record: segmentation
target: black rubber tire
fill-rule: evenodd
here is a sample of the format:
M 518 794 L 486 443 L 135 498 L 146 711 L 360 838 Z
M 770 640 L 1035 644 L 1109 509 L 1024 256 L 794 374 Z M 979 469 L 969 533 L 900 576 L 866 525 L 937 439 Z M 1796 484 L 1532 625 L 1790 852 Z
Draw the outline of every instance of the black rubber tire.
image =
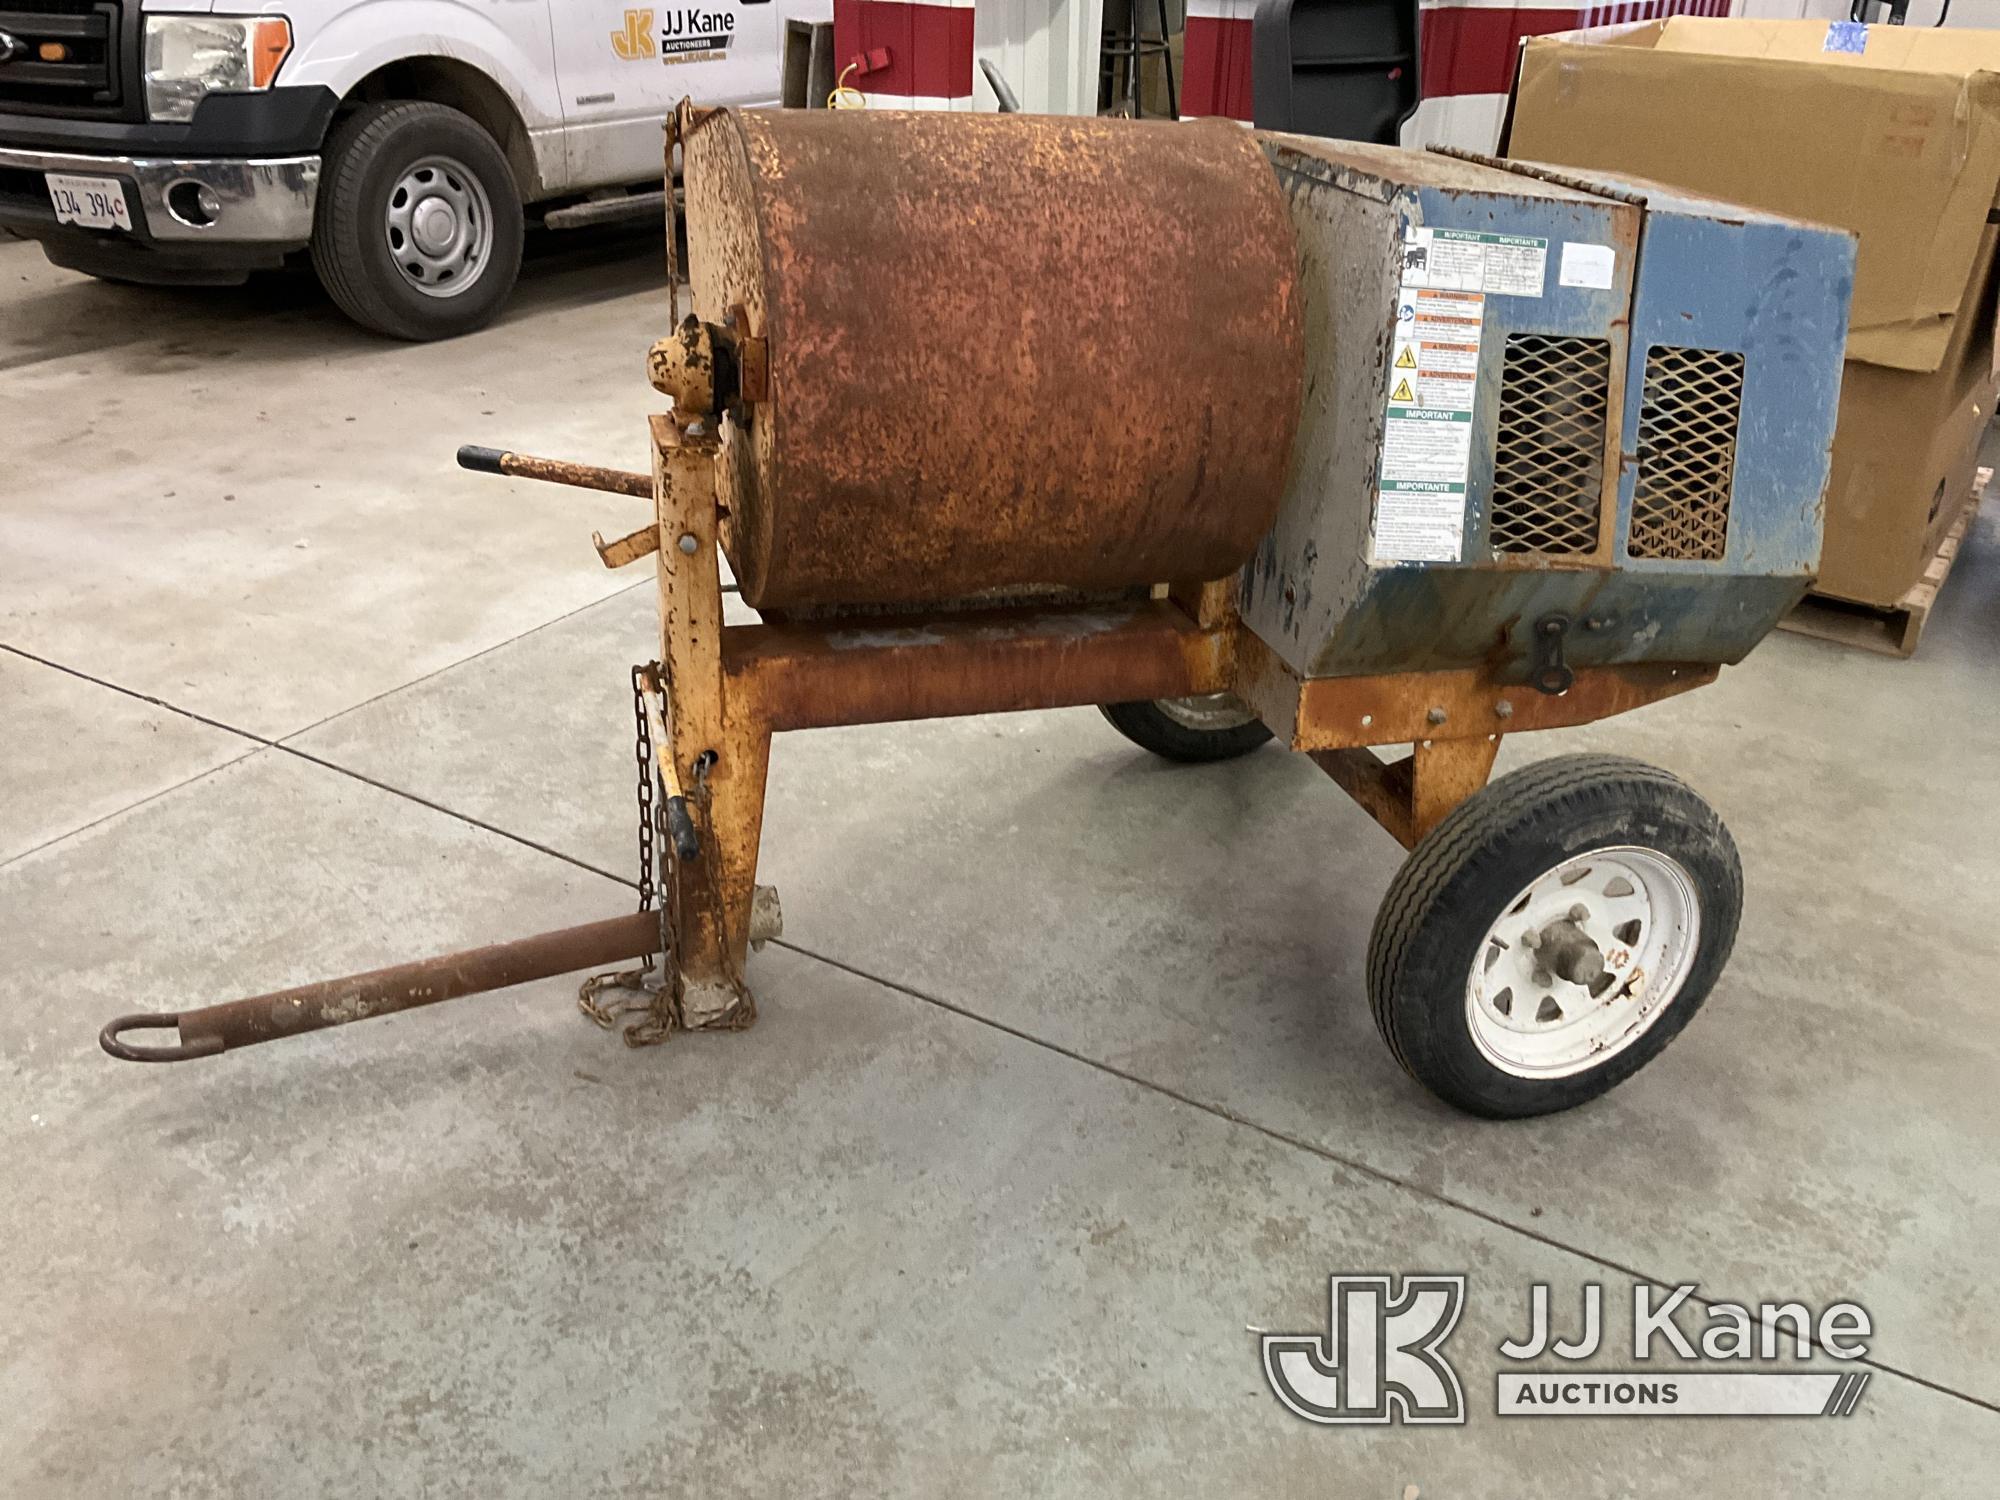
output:
M 1099 706 L 1103 717 L 1125 737 L 1146 750 L 1169 760 L 1187 763 L 1207 763 L 1237 758 L 1261 747 L 1272 738 L 1272 731 L 1259 719 L 1222 730 L 1200 730 L 1189 727 L 1170 717 L 1151 700 Z
M 326 148 L 311 248 L 313 267 L 330 297 L 355 323 L 386 336 L 416 341 L 445 339 L 474 331 L 490 322 L 510 296 L 520 271 L 523 239 L 523 213 L 519 187 L 503 153 L 485 129 L 462 112 L 426 101 L 365 104 L 337 123 Z M 493 244 L 486 264 L 470 288 L 449 298 L 429 297 L 407 284 L 395 265 L 380 228 L 390 193 L 409 165 L 432 153 L 453 157 L 478 178 L 493 212 Z
M 1410 1075 L 1442 1100 L 1466 1112 L 1490 1118 L 1519 1118 L 1566 1110 L 1599 1096 L 1645 1067 L 1689 1023 L 1719 977 L 1732 949 L 1741 914 L 1742 880 L 1737 850 L 1719 817 L 1693 790 L 1666 771 L 1626 757 L 1588 754 L 1552 758 L 1504 776 L 1470 798 L 1417 846 L 1390 885 L 1375 922 L 1368 954 L 1367 982 L 1374 1019 L 1392 1054 Z M 1655 1022 L 1630 1045 L 1595 1067 L 1562 1078 L 1524 1079 L 1495 1066 L 1478 1050 L 1466 1013 L 1466 978 L 1495 914 L 1541 874 L 1571 857 L 1614 844 L 1652 848 L 1677 860 L 1693 881 L 1701 919 L 1699 943 L 1683 987 Z

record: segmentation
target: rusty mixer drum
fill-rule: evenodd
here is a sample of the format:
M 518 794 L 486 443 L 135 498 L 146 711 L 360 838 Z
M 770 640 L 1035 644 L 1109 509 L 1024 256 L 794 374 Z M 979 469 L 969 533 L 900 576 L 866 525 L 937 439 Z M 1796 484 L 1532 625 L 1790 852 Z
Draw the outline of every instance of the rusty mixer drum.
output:
M 1233 125 L 881 112 L 717 110 L 694 118 L 683 142 L 690 274 L 696 316 L 766 342 L 768 389 L 724 424 L 725 547 L 747 602 L 761 608 L 949 601 L 1048 585 L 1087 591 L 1228 575 L 1243 564 L 1271 523 L 1284 489 L 1301 398 L 1303 354 L 1295 249 L 1282 194 L 1249 133 Z

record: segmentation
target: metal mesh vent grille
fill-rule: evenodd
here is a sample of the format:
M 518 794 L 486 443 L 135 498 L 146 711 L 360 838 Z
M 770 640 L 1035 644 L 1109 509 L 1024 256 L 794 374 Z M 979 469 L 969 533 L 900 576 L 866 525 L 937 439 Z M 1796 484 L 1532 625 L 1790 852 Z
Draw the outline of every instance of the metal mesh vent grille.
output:
M 1744 360 L 1740 353 L 1658 346 L 1648 354 L 1638 445 L 1639 468 L 1626 551 L 1633 557 L 1716 561 L 1725 555 L 1736 443 L 1740 417 Z
M 1574 555 L 1594 552 L 1598 541 L 1611 357 L 1608 340 L 1517 334 L 1508 336 L 1503 369 L 1490 537 L 1494 552 Z

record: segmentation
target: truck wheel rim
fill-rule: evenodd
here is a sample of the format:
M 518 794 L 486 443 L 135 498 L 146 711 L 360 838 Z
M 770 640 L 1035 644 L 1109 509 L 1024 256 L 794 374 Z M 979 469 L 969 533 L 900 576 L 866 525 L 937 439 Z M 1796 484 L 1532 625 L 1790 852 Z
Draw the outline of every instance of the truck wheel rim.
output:
M 1168 718 L 1181 727 L 1199 732 L 1222 732 L 1240 727 L 1253 721 L 1256 716 L 1235 694 L 1224 692 L 1156 700 L 1156 707 Z
M 427 296 L 445 299 L 462 293 L 477 281 L 487 264 L 493 240 L 493 217 L 489 199 L 479 180 L 456 159 L 429 155 L 410 165 L 391 191 L 384 216 L 384 235 L 393 261 L 406 283 Z
M 1635 1044 L 1679 997 L 1699 946 L 1701 910 L 1694 882 L 1680 863 L 1659 851 L 1633 846 L 1612 846 L 1566 859 L 1521 890 L 1489 928 L 1475 951 L 1466 988 L 1466 1016 L 1472 1039 L 1485 1060 L 1510 1075 L 1533 1079 L 1558 1079 L 1598 1066 Z

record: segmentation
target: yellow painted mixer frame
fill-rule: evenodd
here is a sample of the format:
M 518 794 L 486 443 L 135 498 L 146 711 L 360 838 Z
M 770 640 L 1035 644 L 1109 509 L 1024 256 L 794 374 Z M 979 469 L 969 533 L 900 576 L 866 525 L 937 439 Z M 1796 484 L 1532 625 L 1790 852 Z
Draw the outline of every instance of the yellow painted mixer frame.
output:
M 651 419 L 655 524 L 618 543 L 599 545 L 614 566 L 656 550 L 659 559 L 661 755 L 664 790 L 687 789 L 698 806 L 698 857 L 668 860 L 671 949 L 677 969 L 675 1023 L 691 1029 L 739 1025 L 755 1011 L 745 980 L 771 737 L 781 731 L 1233 693 L 1292 750 L 1305 753 L 1408 849 L 1487 782 L 1503 733 L 1582 725 L 1713 681 L 1713 664 L 1580 667 L 1566 693 L 1549 695 L 1474 669 L 1302 681 L 1236 619 L 1233 579 L 1170 581 L 1151 598 L 1122 603 L 734 625 L 723 624 L 715 439 L 658 414 Z M 1411 753 L 1387 763 L 1367 747 L 1402 743 Z
M 1234 693 L 1292 750 L 1305 753 L 1405 847 L 1413 846 L 1486 783 L 1504 733 L 1579 725 L 1684 692 L 1716 677 L 1714 664 L 1579 666 L 1566 692 L 1550 694 L 1479 669 L 1300 680 L 1237 620 L 1233 580 L 1167 580 L 1148 597 L 1112 602 L 724 624 L 718 441 L 695 407 L 650 418 L 651 476 L 481 449 L 461 450 L 466 467 L 652 498 L 654 521 L 617 540 L 593 539 L 608 568 L 658 558 L 659 660 L 640 669 L 654 727 L 661 809 L 676 801 L 688 814 L 678 833 L 661 816 L 662 908 L 195 1010 L 124 1015 L 102 1029 L 104 1050 L 130 1061 L 180 1061 L 526 982 L 661 953 L 661 973 L 647 987 L 654 1022 L 636 1031 L 740 1029 L 756 1017 L 744 970 L 756 929 L 758 863 L 771 738 L 783 731 Z M 178 1029 L 172 1045 L 128 1041 L 131 1032 Z M 1387 763 L 1368 747 L 1408 744 L 1411 752 Z

